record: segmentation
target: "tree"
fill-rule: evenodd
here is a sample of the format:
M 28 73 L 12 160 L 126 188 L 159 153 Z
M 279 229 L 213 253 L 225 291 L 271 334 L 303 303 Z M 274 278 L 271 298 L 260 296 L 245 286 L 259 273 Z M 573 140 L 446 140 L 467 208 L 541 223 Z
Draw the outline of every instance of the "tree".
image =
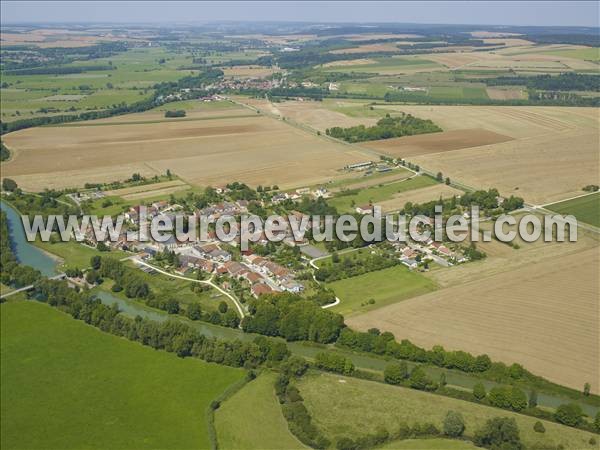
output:
M 534 431 L 538 433 L 545 433 L 545 428 L 542 422 L 538 421 L 537 420 L 533 427 Z
M 331 257 L 332 263 L 334 263 L 336 264 L 340 262 L 340 259 L 338 253 L 334 251 L 333 253 L 332 251 Z
M 538 403 L 537 398 L 537 391 L 534 389 L 532 389 L 529 395 L 528 406 L 529 408 L 533 408 L 537 407 Z
M 228 308 L 228 306 L 226 302 L 225 301 L 221 301 L 218 306 L 218 309 L 220 313 L 224 314 L 227 312 Z
M 446 185 L 450 185 L 451 183 L 451 181 L 449 177 L 446 177 L 445 182 Z
M 462 436 L 465 428 L 464 420 L 462 416 L 459 412 L 452 411 L 448 411 L 444 420 L 443 425 L 443 431 L 445 435 L 449 436 L 454 438 Z
M 18 186 L 16 182 L 12 179 L 8 178 L 4 178 L 2 182 L 2 188 L 4 191 L 13 192 L 16 190 Z
M 100 278 L 100 277 L 97 271 L 93 270 L 91 270 L 86 273 L 86 281 L 90 284 L 95 284 L 99 282 Z
M 188 306 L 187 311 L 187 317 L 192 320 L 200 320 L 202 317 L 202 313 L 201 306 L 197 303 L 193 303 Z
M 164 309 L 170 314 L 178 314 L 180 309 L 180 306 L 176 299 L 170 299 L 166 301 Z
M 483 384 L 479 382 L 480 383 L 475 384 L 473 388 L 473 395 L 476 399 L 480 401 L 484 399 L 486 396 L 486 390 Z
M 572 426 L 576 426 L 580 424 L 583 416 L 583 412 L 581 408 L 578 404 L 574 403 L 568 404 L 563 404 L 558 407 L 555 412 L 554 417 L 557 421 L 566 425 Z
M 440 374 L 439 384 L 441 387 L 446 386 L 447 383 L 445 371 Z
M 390 384 L 397 385 L 407 378 L 408 374 L 407 365 L 405 361 L 400 363 L 393 363 L 386 366 L 384 370 L 384 379 L 386 383 Z
M 497 417 L 487 421 L 485 425 L 475 433 L 474 441 L 477 446 L 488 448 L 501 449 L 520 450 L 524 448 L 521 442 L 518 427 L 514 418 Z
M 100 269 L 102 260 L 100 256 L 96 255 L 90 258 L 90 264 L 92 268 L 92 269 L 96 270 Z
M 434 390 L 437 386 L 427 376 L 424 370 L 421 366 L 415 366 L 410 375 L 410 386 L 415 389 L 424 390 Z
M 436 180 L 439 182 L 442 182 L 443 180 L 443 176 L 442 172 L 438 172 L 436 176 Z
M 586 382 L 584 386 L 583 392 L 584 396 L 589 396 L 590 394 L 591 386 L 589 382 Z

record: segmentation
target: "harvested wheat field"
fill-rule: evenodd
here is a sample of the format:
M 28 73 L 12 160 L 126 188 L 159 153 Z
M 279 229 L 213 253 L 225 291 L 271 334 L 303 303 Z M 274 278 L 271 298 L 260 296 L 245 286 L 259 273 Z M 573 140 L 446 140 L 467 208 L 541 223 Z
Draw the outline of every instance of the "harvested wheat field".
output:
M 334 177 L 345 165 L 369 159 L 360 150 L 322 139 L 279 121 L 263 116 L 255 115 L 251 117 L 200 121 L 185 121 L 116 125 L 32 128 L 5 135 L 4 142 L 14 153 L 14 157 L 3 166 L 3 175 L 15 179 L 24 189 L 37 190 L 80 186 L 87 182 L 100 182 L 129 177 L 134 171 L 147 175 L 162 174 L 169 169 L 187 183 L 199 185 L 220 184 L 237 180 L 252 184 L 279 184 L 282 188 L 315 183 Z
M 392 199 L 375 203 L 382 208 L 383 212 L 388 212 L 402 209 L 407 202 L 411 202 L 414 204 L 424 203 L 434 200 L 450 198 L 454 195 L 460 196 L 463 192 L 450 186 L 443 184 L 436 185 L 394 194 Z
M 527 98 L 527 93 L 520 88 L 505 88 L 491 87 L 487 87 L 486 92 L 489 98 L 495 100 L 518 100 Z
M 397 339 L 407 338 L 427 348 L 440 343 L 448 349 L 459 349 L 478 354 L 486 353 L 494 359 L 508 363 L 517 362 L 533 372 L 555 382 L 580 390 L 585 382 L 591 382 L 593 392 L 600 392 L 598 382 L 600 378 L 599 337 L 599 248 L 595 247 L 587 250 L 555 259 L 547 259 L 525 267 L 434 292 L 347 319 L 349 326 L 363 330 L 375 327 L 395 334 Z
M 263 78 L 273 74 L 277 71 L 269 67 L 248 65 L 246 66 L 242 66 L 226 67 L 222 68 L 223 71 L 226 77 L 239 78 L 237 79 L 248 78 Z
M 350 127 L 360 125 L 371 126 L 376 124 L 378 118 L 372 117 L 351 117 L 340 112 L 329 109 L 320 102 L 315 102 L 307 101 L 303 102 L 297 101 L 286 101 L 288 102 L 277 103 L 276 107 L 282 116 L 289 118 L 296 122 L 302 123 L 322 132 L 329 128 L 337 126 L 340 127 Z M 348 105 L 348 102 L 336 102 L 342 105 Z M 330 108 L 335 106 L 335 104 L 330 106 L 327 104 Z
M 403 158 L 434 153 L 445 152 L 459 149 L 475 147 L 509 141 L 514 138 L 482 129 L 466 129 L 464 130 L 456 130 L 444 132 L 410 136 L 383 140 L 371 141 L 363 143 L 364 146 L 393 156 Z
M 149 184 L 114 190 L 105 191 L 105 194 L 111 196 L 118 196 L 123 198 L 126 200 L 130 200 L 153 197 L 161 195 L 167 195 L 190 188 L 190 186 L 181 180 L 174 180 L 170 181 Z
M 447 131 L 478 128 L 515 139 L 504 142 L 433 154 L 424 154 L 412 157 L 411 161 L 435 173 L 439 171 L 452 179 L 477 188 L 497 187 L 503 195 L 519 195 L 530 203 L 541 204 L 562 200 L 580 194 L 583 186 L 596 183 L 600 176 L 599 152 L 600 142 L 598 108 L 523 107 L 437 106 L 390 105 L 381 108 L 396 111 L 403 111 L 421 118 L 430 119 Z

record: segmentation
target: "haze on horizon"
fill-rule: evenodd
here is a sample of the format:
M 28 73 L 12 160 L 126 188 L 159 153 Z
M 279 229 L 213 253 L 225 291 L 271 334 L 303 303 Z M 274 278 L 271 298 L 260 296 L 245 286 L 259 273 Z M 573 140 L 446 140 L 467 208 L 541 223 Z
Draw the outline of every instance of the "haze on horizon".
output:
M 600 7 L 597 1 L 503 1 L 481 2 L 456 1 L 450 2 L 342 2 L 338 1 L 320 2 L 187 2 L 183 1 L 163 2 L 126 1 L 120 3 L 101 1 L 5 1 L 0 4 L 2 24 L 35 23 L 179 23 L 230 21 L 258 22 L 263 21 L 302 22 L 408 23 L 423 24 L 501 25 L 514 26 L 569 26 L 598 27 L 600 23 Z

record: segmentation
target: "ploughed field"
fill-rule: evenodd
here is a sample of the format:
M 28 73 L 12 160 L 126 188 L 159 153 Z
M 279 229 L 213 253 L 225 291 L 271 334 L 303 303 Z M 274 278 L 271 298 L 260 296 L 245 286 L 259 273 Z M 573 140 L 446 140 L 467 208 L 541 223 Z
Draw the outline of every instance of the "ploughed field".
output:
M 405 105 L 378 105 L 389 112 L 400 111 L 425 119 L 431 119 L 443 129 L 443 133 L 403 138 L 366 144 L 371 148 L 392 154 L 397 157 L 407 157 L 411 161 L 435 173 L 440 171 L 454 180 L 475 188 L 497 187 L 503 195 L 519 195 L 529 203 L 542 204 L 558 201 L 581 194 L 584 186 L 596 183 L 600 177 L 599 130 L 599 117 L 597 108 L 454 106 Z M 464 136 L 462 144 L 458 145 L 459 139 L 448 139 L 449 132 Z M 489 140 L 497 135 L 497 141 Z
M 283 188 L 323 182 L 339 174 L 338 170 L 346 165 L 367 160 L 368 156 L 357 149 L 321 138 L 271 118 L 256 114 L 252 117 L 222 118 L 211 120 L 189 120 L 130 123 L 127 116 L 122 117 L 123 125 L 113 118 L 110 124 L 94 122 L 81 123 L 76 126 L 32 128 L 4 135 L 4 142 L 14 153 L 14 157 L 3 165 L 3 176 L 14 178 L 23 189 L 40 191 L 46 188 L 60 188 L 80 186 L 88 182 L 106 182 L 126 178 L 136 171 L 147 176 L 166 173 L 167 168 L 188 183 L 199 185 L 223 184 L 235 180 L 254 185 L 278 185 Z

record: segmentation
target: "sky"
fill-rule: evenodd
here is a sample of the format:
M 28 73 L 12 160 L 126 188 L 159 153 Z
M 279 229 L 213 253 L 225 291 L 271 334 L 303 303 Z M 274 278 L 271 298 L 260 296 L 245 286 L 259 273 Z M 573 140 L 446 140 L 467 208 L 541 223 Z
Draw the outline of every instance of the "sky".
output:
M 157 23 L 233 21 L 379 22 L 502 25 L 586 26 L 598 27 L 600 20 L 599 1 L 452 1 L 390 2 L 334 1 L 325 2 L 247 1 L 242 2 L 142 1 L 107 2 L 99 1 L 25 1 L 3 0 L 0 4 L 1 23 L 49 23 L 53 22 L 108 23 Z

